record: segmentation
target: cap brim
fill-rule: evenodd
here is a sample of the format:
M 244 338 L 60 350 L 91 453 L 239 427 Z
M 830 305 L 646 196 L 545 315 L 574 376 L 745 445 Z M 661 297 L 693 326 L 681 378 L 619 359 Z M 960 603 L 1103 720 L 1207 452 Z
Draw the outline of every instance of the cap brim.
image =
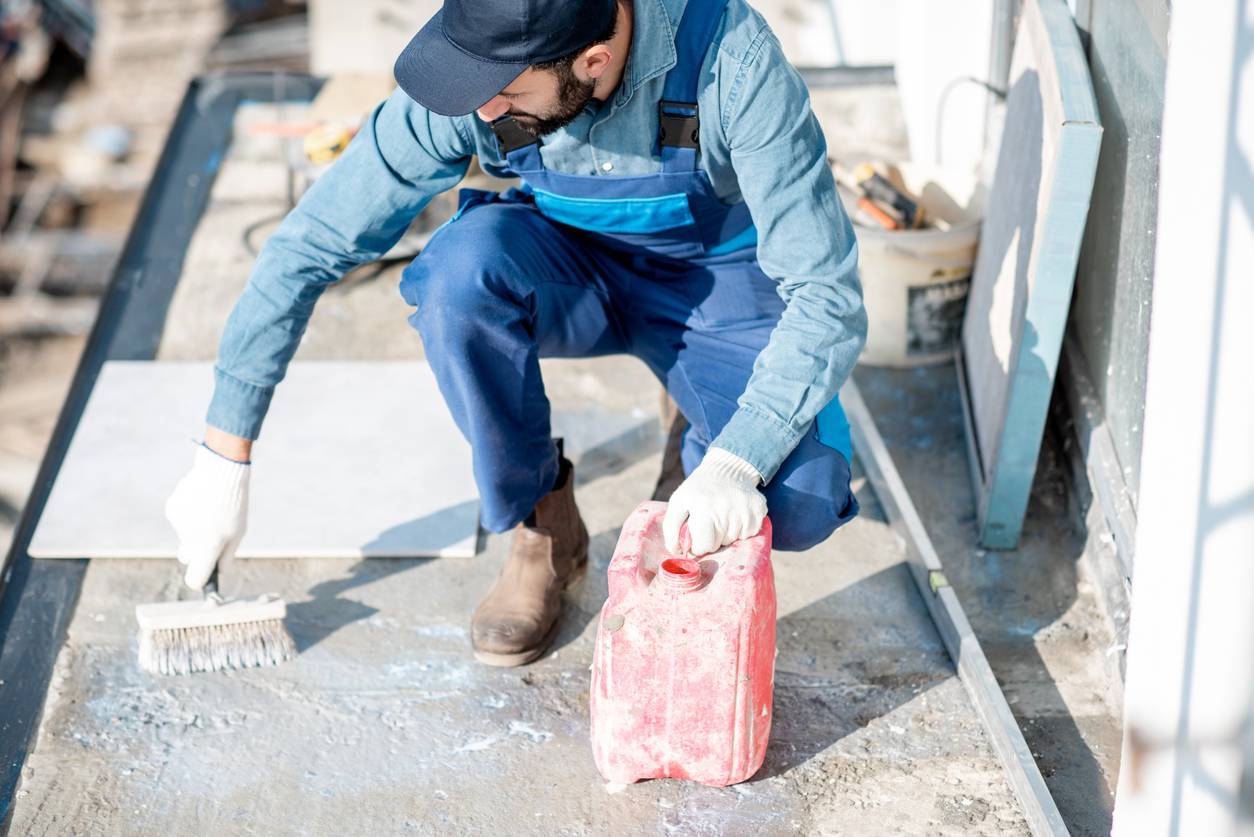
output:
M 410 97 L 433 112 L 445 116 L 460 116 L 469 114 L 489 101 L 528 67 L 526 63 L 519 64 L 484 61 L 458 48 L 446 36 L 443 30 L 443 9 L 415 35 L 398 57 L 394 66 L 394 74 L 398 84 Z

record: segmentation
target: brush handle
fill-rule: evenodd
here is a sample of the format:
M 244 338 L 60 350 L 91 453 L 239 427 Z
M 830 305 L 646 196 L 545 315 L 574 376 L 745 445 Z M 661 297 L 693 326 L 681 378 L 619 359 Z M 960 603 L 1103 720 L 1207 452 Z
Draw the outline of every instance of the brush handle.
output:
M 219 573 L 218 566 L 215 565 L 202 591 L 206 598 L 218 594 L 219 586 Z

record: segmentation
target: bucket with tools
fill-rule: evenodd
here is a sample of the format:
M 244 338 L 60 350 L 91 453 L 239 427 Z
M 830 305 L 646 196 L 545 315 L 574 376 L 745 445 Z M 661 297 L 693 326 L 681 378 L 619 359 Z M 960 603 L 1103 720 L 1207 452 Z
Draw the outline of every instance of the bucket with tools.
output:
M 869 323 L 868 339 L 860 362 L 868 365 L 902 367 L 944 362 L 951 359 L 960 333 L 981 224 L 976 180 L 907 164 L 889 165 L 863 163 L 847 168 L 838 164 L 833 167 L 841 197 L 853 221 L 859 245 L 861 279 Z

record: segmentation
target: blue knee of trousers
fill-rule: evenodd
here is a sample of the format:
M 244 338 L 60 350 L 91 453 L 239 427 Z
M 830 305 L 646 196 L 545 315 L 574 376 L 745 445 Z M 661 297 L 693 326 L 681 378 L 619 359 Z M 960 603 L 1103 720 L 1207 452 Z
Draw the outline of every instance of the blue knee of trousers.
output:
M 822 543 L 837 529 L 857 515 L 859 506 L 849 487 L 849 466 L 842 455 L 814 440 L 806 439 L 793 454 L 801 460 L 794 468 L 788 460 L 765 490 L 773 531 L 773 548 L 784 551 L 803 551 Z
M 517 214 L 518 208 L 505 205 L 488 205 L 476 208 L 437 233 L 420 255 L 407 266 L 402 275 L 399 290 L 406 302 L 419 308 L 409 321 L 421 331 L 424 325 L 438 319 L 451 325 L 473 321 L 480 316 L 497 316 L 501 300 L 515 300 L 518 291 L 509 284 L 521 272 L 509 244 L 511 214 Z M 517 223 L 512 236 L 518 237 Z
M 403 273 L 400 289 L 406 301 L 417 308 L 408 321 L 424 335 L 429 328 L 438 327 L 444 336 L 455 337 L 460 328 L 499 316 L 502 303 L 513 308 L 512 292 L 499 278 L 505 273 L 482 257 L 463 256 L 437 260 L 428 258 L 423 254 L 408 266 Z
M 769 511 L 773 528 L 773 549 L 784 551 L 804 551 L 820 544 L 833 534 L 836 529 L 857 515 L 858 508 L 856 500 L 851 493 L 844 504 L 827 498 L 824 502 L 812 504 L 793 502 L 785 504 L 779 512 Z M 811 506 L 810 511 L 801 511 L 806 506 Z

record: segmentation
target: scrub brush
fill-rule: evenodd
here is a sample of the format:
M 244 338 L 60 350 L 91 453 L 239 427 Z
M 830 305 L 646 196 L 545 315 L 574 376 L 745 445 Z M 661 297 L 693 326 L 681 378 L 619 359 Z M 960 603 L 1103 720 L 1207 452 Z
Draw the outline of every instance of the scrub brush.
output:
M 186 674 L 277 664 L 296 655 L 295 645 L 283 622 L 286 615 L 286 603 L 276 595 L 270 593 L 252 600 L 225 600 L 218 594 L 218 572 L 215 568 L 205 587 L 203 600 L 143 604 L 136 607 L 136 617 L 140 627 L 139 664 L 144 670 L 158 674 Z

